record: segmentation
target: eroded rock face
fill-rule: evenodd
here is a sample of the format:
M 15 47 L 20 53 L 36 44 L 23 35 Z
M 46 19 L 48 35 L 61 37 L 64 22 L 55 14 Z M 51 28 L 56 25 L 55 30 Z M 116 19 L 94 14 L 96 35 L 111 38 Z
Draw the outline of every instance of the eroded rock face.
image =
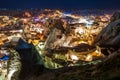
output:
M 100 35 L 99 33 L 95 40 L 93 44 L 96 45 L 102 46 L 113 47 L 120 47 L 119 43 L 120 45 L 120 12 L 117 12 L 112 16 L 111 21 L 113 21 L 109 23 L 108 26 L 105 27 L 100 33 Z
M 120 11 L 118 11 L 114 13 L 110 20 L 112 22 L 116 21 L 116 20 L 120 19 Z

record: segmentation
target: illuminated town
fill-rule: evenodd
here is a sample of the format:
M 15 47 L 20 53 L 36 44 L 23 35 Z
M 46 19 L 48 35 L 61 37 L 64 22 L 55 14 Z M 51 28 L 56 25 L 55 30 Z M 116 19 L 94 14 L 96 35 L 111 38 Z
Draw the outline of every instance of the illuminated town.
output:
M 34 1 L 30 0 L 26 1 L 22 0 L 21 1 L 15 0 L 11 1 L 7 0 L 1 0 L 0 5 L 0 80 L 119 80 L 120 78 L 120 47 L 120 14 L 119 5 L 120 1 L 116 0 L 111 0 L 107 1 L 101 0 L 102 1 L 93 0 L 89 1 L 85 0 L 84 1 L 80 0 L 75 2 L 74 0 L 68 1 L 63 0 L 59 1 L 55 0 L 51 1 L 46 0 L 42 1 Z M 113 4 L 114 1 L 117 4 Z
M 95 38 L 101 31 L 110 21 L 110 16 L 111 18 L 112 13 L 108 13 L 96 14 L 92 14 L 82 15 L 78 13 L 70 13 L 63 11 L 59 10 L 55 10 L 45 9 L 41 10 L 35 14 L 30 11 L 22 11 L 18 15 L 17 11 L 15 15 L 15 13 L 11 11 L 10 16 L 0 16 L 0 47 L 1 45 L 0 51 L 0 55 L 1 61 L 0 66 L 3 71 L 6 71 L 7 63 L 9 54 L 11 54 L 9 50 L 11 48 L 15 48 L 17 49 L 22 47 L 25 48 L 29 48 L 28 45 L 32 45 L 39 54 L 44 60 L 42 63 L 37 63 L 44 65 L 46 68 L 53 69 L 61 68 L 66 66 L 70 67 L 71 66 L 77 66 L 81 65 L 94 64 L 101 62 L 101 60 L 105 58 L 107 56 L 103 54 L 98 46 L 92 46 L 93 42 L 94 42 Z M 24 41 L 23 46 L 20 42 L 21 40 Z M 6 11 L 3 11 L 3 15 L 4 13 Z M 27 46 L 25 45 L 28 44 Z M 83 61 L 82 63 L 80 62 Z

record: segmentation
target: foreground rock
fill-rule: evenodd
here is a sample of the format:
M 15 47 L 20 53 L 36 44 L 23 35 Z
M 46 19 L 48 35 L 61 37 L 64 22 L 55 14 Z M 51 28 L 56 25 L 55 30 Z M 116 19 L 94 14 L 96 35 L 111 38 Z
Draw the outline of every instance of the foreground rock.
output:
M 120 62 L 120 50 L 117 51 L 115 52 L 114 52 L 114 54 L 111 55 L 107 58 L 101 63 L 97 65 L 86 65 L 86 66 L 79 66 L 79 67 L 76 66 L 76 67 L 74 66 L 74 67 L 64 67 L 65 68 L 57 69 L 57 70 L 50 70 L 43 67 L 39 67 L 39 68 L 34 68 L 37 69 L 36 72 L 34 72 L 34 74 L 31 74 L 31 76 L 28 77 L 26 77 L 26 79 L 25 80 L 119 80 L 120 79 L 120 69 L 119 66 L 120 66 L 120 63 L 119 63 Z M 39 74 L 37 72 L 41 71 Z M 37 73 L 38 75 L 35 75 L 35 73 Z M 32 73 L 32 72 L 31 72 Z
M 97 37 L 94 43 L 94 44 L 102 46 L 112 46 L 116 47 L 114 46 L 119 47 L 120 39 L 120 19 L 118 20 L 117 20 L 113 22 L 112 22 L 106 27 L 105 27 Z
M 105 27 L 98 35 L 94 41 L 93 45 L 96 45 L 102 47 L 100 48 L 104 48 L 104 50 L 102 50 L 105 55 L 111 54 L 112 53 L 120 48 L 120 44 L 119 46 L 120 42 L 120 11 L 116 12 L 115 12 L 111 18 L 111 22 L 108 24 L 109 25 Z
M 114 46 L 119 46 L 120 40 L 119 41 L 120 37 L 120 11 L 116 12 L 115 12 L 111 18 L 111 22 L 108 24 L 109 25 L 105 27 L 96 38 L 94 42 L 95 45 L 106 46 L 110 46 L 108 45 L 112 46 L 116 47 Z

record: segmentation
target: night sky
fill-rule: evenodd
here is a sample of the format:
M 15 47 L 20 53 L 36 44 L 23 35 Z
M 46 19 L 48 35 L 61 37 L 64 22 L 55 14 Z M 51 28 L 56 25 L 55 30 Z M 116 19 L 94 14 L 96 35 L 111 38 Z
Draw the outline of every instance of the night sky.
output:
M 55 8 L 55 9 L 57 8 L 68 9 L 66 8 L 70 9 L 68 8 L 73 9 L 92 9 L 90 8 L 95 9 L 120 9 L 120 0 L 0 0 L 0 8 L 11 8 L 15 9 L 20 8 L 24 9 L 27 8 Z

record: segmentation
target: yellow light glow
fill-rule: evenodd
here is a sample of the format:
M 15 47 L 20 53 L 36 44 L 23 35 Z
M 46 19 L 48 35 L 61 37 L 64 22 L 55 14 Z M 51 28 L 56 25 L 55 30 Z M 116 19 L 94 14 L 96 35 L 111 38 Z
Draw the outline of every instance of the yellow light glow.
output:
M 71 54 L 73 55 L 70 55 L 71 59 L 74 61 L 76 61 L 80 59 L 75 55 Z

